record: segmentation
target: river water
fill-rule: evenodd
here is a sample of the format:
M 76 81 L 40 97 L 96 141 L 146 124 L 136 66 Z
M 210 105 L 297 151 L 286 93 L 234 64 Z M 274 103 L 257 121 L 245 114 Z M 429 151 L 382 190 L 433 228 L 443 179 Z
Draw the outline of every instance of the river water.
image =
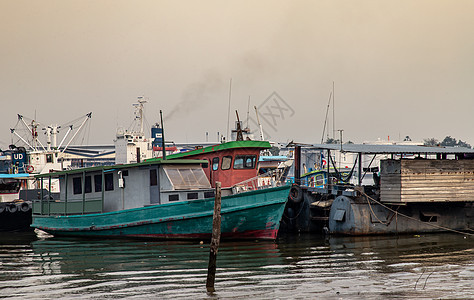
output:
M 283 235 L 275 242 L 254 241 L 238 242 L 221 242 L 218 255 L 215 294 L 206 294 L 206 282 L 209 253 L 209 245 L 197 242 L 185 242 L 130 240 L 90 240 L 75 238 L 56 238 L 40 232 L 27 234 L 13 233 L 0 235 L 0 298 L 13 299 L 101 299 L 105 298 L 150 299 L 417 299 L 474 299 L 474 238 L 456 234 L 438 234 L 379 237 L 335 237 L 327 238 L 310 234 L 298 235 Z

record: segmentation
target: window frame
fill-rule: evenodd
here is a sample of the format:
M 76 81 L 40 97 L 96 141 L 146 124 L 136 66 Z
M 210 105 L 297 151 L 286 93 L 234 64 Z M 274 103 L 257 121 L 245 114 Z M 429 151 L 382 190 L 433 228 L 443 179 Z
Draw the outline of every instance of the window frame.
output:
M 236 155 L 234 159 L 233 169 L 239 170 L 248 169 L 246 170 L 255 169 L 257 164 L 256 163 L 257 155 Z M 241 167 L 236 166 L 236 162 L 240 160 L 241 158 L 242 160 L 242 162 Z M 250 159 L 251 159 L 251 164 L 250 168 L 247 164 L 247 160 Z
M 217 171 L 219 168 L 219 157 L 216 157 L 212 158 L 212 171 Z
M 97 192 L 102 192 L 102 174 L 98 174 L 94 175 L 94 191 Z
M 114 178 L 113 173 L 107 173 L 104 175 L 105 183 L 105 191 L 113 191 L 114 189 Z
M 77 195 L 82 194 L 82 177 L 74 177 L 72 178 L 73 190 L 73 195 Z
M 84 177 L 85 179 L 84 178 L 85 183 L 84 188 L 84 193 L 92 193 L 92 177 L 89 175 L 88 175 Z
M 233 156 L 229 155 L 225 156 L 222 157 L 221 166 L 221 170 L 228 170 L 232 168 L 233 158 Z M 226 168 L 224 168 L 224 159 L 229 159 L 229 163 L 227 168 L 227 164 L 226 166 L 225 164 Z
M 156 168 L 152 168 L 154 169 L 150 169 L 149 176 L 150 174 L 150 186 L 157 186 L 158 184 L 158 173 Z

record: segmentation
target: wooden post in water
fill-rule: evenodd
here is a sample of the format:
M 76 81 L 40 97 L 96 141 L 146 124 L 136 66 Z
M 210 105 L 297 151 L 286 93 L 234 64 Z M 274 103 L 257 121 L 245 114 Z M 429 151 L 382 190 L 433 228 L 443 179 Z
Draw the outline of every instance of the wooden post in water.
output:
M 210 293 L 215 292 L 214 283 L 215 283 L 216 263 L 218 249 L 220 241 L 221 231 L 221 182 L 216 182 L 215 202 L 214 209 L 213 220 L 212 237 L 210 247 L 210 254 L 209 259 L 208 272 L 206 284 L 207 292 Z

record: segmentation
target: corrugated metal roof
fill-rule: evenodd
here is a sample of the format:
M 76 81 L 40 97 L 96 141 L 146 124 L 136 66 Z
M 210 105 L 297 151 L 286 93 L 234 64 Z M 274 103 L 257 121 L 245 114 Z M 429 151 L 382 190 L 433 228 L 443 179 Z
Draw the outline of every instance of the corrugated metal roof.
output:
M 387 145 L 365 144 L 342 144 L 342 150 L 346 152 L 372 154 L 474 154 L 474 149 L 471 149 L 463 147 L 435 147 L 429 146 L 407 145 Z M 328 150 L 341 150 L 341 145 L 339 144 L 315 144 L 308 146 L 302 146 L 306 148 Z

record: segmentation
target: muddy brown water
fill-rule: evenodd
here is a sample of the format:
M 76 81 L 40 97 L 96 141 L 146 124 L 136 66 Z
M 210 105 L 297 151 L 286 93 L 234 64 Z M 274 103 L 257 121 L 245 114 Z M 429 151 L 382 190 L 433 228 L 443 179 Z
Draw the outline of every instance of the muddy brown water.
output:
M 237 242 L 221 242 L 217 259 L 216 294 L 206 294 L 206 282 L 209 247 L 207 243 L 175 241 L 115 240 L 89 240 L 77 238 L 56 238 L 40 232 L 26 234 L 14 233 L 0 235 L 0 298 L 11 299 L 168 299 L 438 299 L 474 299 L 474 238 L 458 234 L 440 234 L 364 237 L 325 237 L 308 234 L 280 236 L 276 242 L 255 241 Z

